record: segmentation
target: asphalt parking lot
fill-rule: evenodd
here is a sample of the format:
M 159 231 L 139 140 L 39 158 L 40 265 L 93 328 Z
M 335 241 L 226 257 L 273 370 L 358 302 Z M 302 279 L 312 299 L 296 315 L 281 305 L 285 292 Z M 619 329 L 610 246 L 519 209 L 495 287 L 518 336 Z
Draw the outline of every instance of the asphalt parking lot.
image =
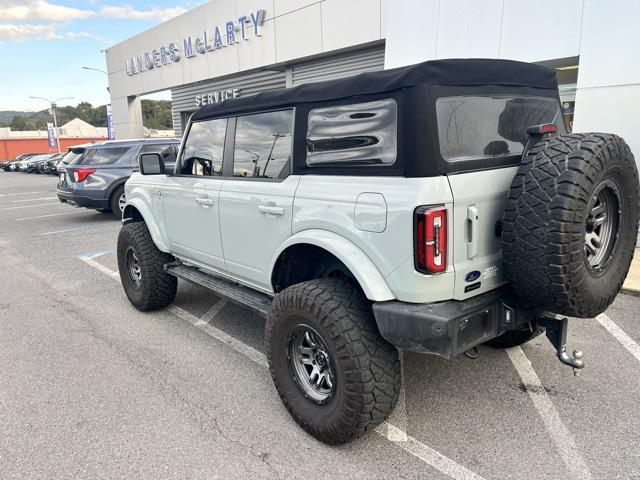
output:
M 476 360 L 461 356 L 453 361 L 407 353 L 403 355 L 405 389 L 390 423 L 348 445 L 336 448 L 320 444 L 297 427 L 282 406 L 265 367 L 262 319 L 220 299 L 207 290 L 181 283 L 175 304 L 165 310 L 144 315 L 130 305 L 118 281 L 115 248 L 119 225 L 114 216 L 57 203 L 54 177 L 0 172 L 0 479 L 115 478 L 375 478 L 536 479 L 549 478 L 640 479 L 640 298 L 622 295 L 600 320 L 571 320 L 569 346 L 584 350 L 587 367 L 578 376 L 555 359 L 551 346 L 543 337 L 509 352 L 481 347 Z

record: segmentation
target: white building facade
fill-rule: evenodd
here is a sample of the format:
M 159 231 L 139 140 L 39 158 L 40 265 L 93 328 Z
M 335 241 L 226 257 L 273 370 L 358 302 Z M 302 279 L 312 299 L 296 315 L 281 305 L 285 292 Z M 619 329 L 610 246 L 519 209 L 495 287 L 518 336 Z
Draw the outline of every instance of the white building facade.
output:
M 640 106 L 640 65 L 635 61 L 640 48 L 640 30 L 636 24 L 640 14 L 640 3 L 635 0 L 542 0 L 532 3 L 521 0 L 323 0 L 214 0 L 107 49 L 106 56 L 115 127 L 117 138 L 142 137 L 143 131 L 140 96 L 170 89 L 172 95 L 174 130 L 180 135 L 189 115 L 203 104 L 308 82 L 342 77 L 362 72 L 410 64 L 432 59 L 477 57 L 510 59 L 540 63 L 556 69 L 567 124 L 575 131 L 604 131 L 617 133 L 626 138 L 636 155 L 640 157 L 640 133 L 637 128 L 636 112 Z

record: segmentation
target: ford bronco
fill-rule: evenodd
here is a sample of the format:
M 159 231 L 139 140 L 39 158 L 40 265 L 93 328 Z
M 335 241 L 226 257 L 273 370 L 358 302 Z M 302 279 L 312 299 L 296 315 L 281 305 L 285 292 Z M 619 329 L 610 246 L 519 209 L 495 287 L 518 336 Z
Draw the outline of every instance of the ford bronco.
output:
M 189 120 L 174 169 L 167 171 L 159 154 L 140 155 L 140 170 L 126 182 L 126 202 L 118 245 L 119 272 L 126 295 L 138 310 L 149 311 L 165 307 L 175 299 L 178 278 L 199 284 L 266 317 L 266 353 L 276 390 L 296 423 L 319 440 L 334 444 L 346 442 L 381 423 L 395 407 L 401 383 L 398 349 L 438 355 L 448 359 L 484 343 L 497 348 L 519 346 L 545 331 L 561 361 L 578 369 L 584 365 L 580 354 L 566 352 L 567 319 L 562 316 L 593 318 L 613 302 L 631 265 L 638 228 L 639 177 L 633 155 L 622 138 L 608 133 L 566 133 L 554 71 L 514 60 L 433 60 L 417 65 L 235 98 L 201 108 Z

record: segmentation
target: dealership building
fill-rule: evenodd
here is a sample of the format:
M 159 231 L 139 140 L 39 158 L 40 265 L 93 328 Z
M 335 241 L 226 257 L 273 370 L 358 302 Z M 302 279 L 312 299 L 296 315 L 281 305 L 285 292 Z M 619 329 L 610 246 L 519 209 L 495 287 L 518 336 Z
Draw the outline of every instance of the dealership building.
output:
M 521 0 L 319 0 L 213 0 L 107 49 L 106 56 L 115 132 L 118 139 L 143 137 L 143 123 L 140 100 L 143 96 L 167 90 L 171 92 L 174 130 L 180 136 L 190 115 L 201 106 L 229 98 L 388 68 L 439 58 L 504 58 L 538 63 L 556 69 L 565 119 L 573 131 L 610 131 L 624 136 L 640 159 L 640 134 L 636 117 L 640 106 L 640 64 L 636 61 L 640 43 L 640 31 L 636 24 L 640 14 L 640 3 L 635 0 L 564 0 L 540 0 L 533 3 Z

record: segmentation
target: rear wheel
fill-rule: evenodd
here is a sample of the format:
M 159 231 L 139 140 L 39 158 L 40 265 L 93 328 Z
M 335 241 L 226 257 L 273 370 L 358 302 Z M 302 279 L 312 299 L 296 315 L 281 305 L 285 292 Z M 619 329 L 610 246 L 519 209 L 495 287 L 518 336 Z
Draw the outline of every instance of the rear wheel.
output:
M 115 189 L 110 198 L 110 210 L 118 219 L 122 219 L 124 208 L 126 204 L 125 189 L 123 184 Z
M 343 444 L 380 424 L 392 411 L 397 401 L 401 382 L 398 351 L 380 336 L 368 301 L 356 285 L 342 279 L 326 278 L 301 283 L 287 288 L 276 297 L 270 311 L 266 325 L 266 349 L 272 378 L 283 403 L 295 421 L 306 431 L 320 441 L 331 444 Z
M 126 294 L 130 301 L 138 310 L 145 311 L 155 310 L 167 306 L 174 300 L 177 289 L 177 279 L 164 271 L 164 265 L 174 260 L 172 256 L 157 249 L 144 222 L 131 222 L 122 226 L 118 237 L 117 248 L 118 264 L 121 281 Z

